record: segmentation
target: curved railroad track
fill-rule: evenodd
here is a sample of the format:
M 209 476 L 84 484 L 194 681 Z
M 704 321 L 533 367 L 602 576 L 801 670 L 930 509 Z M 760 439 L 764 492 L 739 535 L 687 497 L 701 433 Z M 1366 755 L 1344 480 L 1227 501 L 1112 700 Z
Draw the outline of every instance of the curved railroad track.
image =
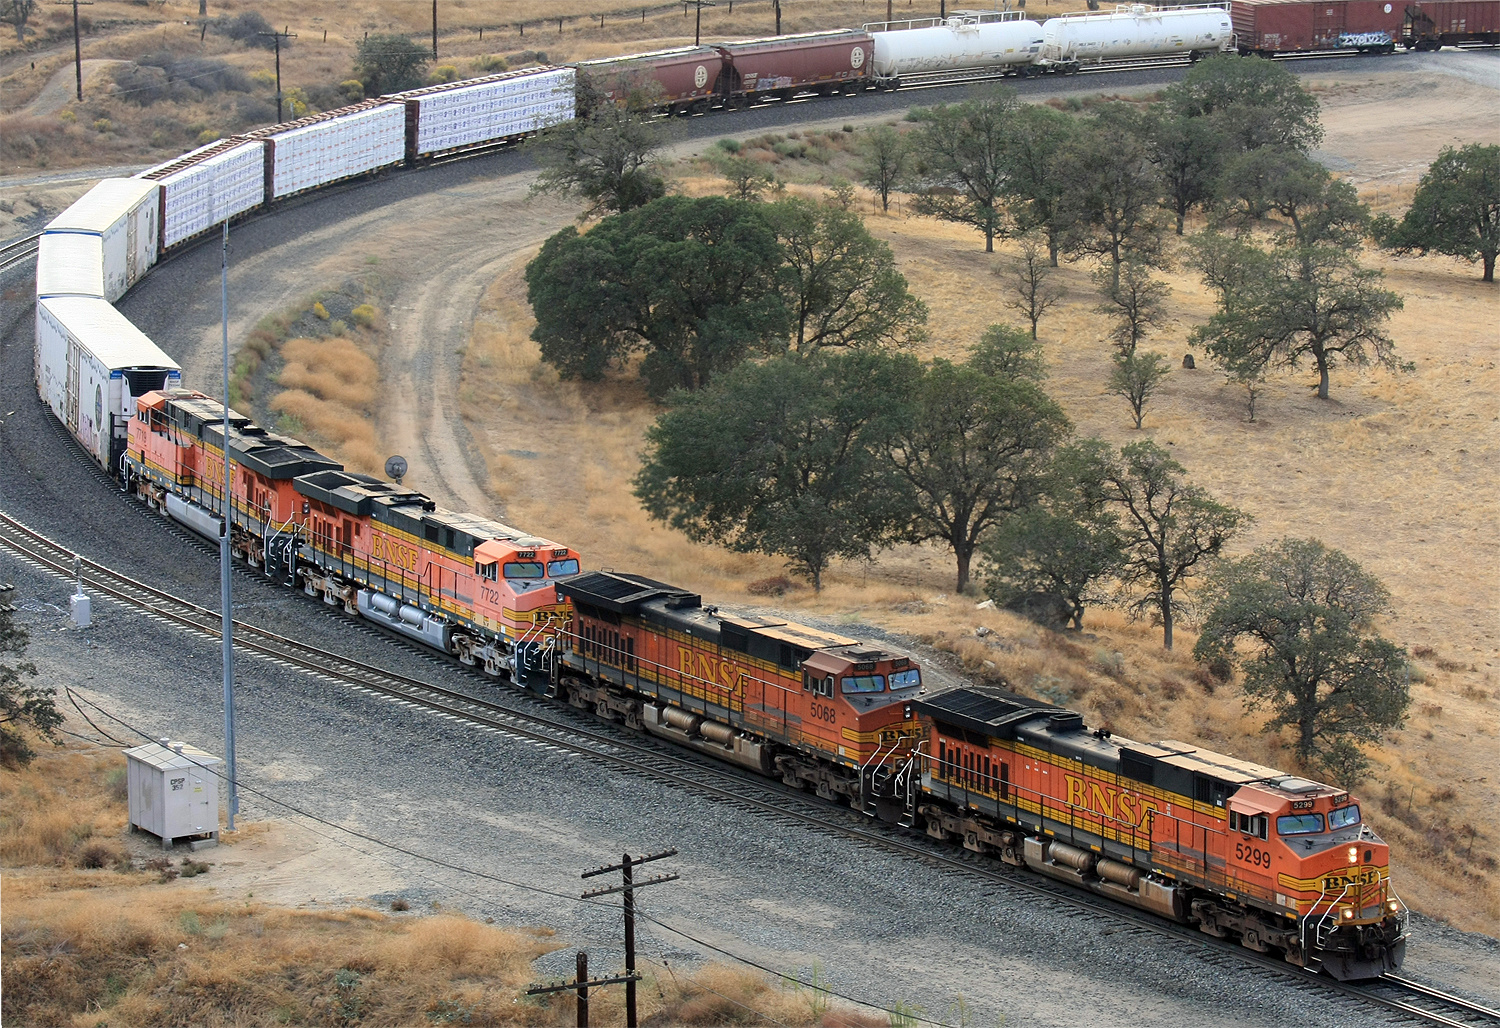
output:
M 0 275 L 28 260 L 36 255 L 39 246 L 40 232 L 8 243 L 0 248 Z
M 581 725 L 574 711 L 515 688 L 505 690 L 505 702 L 398 674 L 235 620 L 235 642 L 242 650 L 343 687 L 384 697 L 471 726 L 562 749 L 762 815 L 788 820 L 820 833 L 839 836 L 917 860 L 925 864 L 1045 898 L 1085 915 L 1102 913 L 1125 925 L 1121 930 L 1132 935 L 1152 934 L 1192 945 L 1202 958 L 1224 966 L 1244 962 L 1291 979 L 1297 989 L 1327 990 L 1431 1024 L 1460 1028 L 1500 1024 L 1500 1012 L 1397 975 L 1368 984 L 1339 982 L 1113 902 L 871 820 L 847 808 L 820 801 L 774 782 L 691 754 L 612 724 Z M 69 580 L 76 574 L 85 587 L 135 608 L 158 621 L 211 638 L 219 637 L 220 614 L 78 555 L 0 511 L 0 548 L 36 567 Z M 494 681 L 455 662 L 448 666 L 469 673 L 489 691 Z

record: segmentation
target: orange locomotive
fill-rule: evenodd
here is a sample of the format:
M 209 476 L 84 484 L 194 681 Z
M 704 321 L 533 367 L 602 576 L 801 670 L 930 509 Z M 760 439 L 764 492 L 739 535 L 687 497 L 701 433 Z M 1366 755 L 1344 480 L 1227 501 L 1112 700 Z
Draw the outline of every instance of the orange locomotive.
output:
M 1407 911 L 1391 887 L 1388 848 L 1362 820 L 1359 805 L 1344 791 L 1183 743 L 1142 744 L 1114 738 L 1106 731 L 1086 732 L 1080 714 L 996 690 L 958 689 L 912 702 L 929 733 L 910 761 L 908 805 L 930 836 L 961 839 L 965 846 L 1178 920 L 1197 923 L 1202 931 L 1220 937 L 1234 935 L 1249 949 L 1281 952 L 1290 963 L 1320 967 L 1341 980 L 1378 976 L 1401 966 L 1407 934 Z
M 556 595 L 555 580 L 579 573 L 579 555 L 569 548 L 475 515 L 440 510 L 426 495 L 369 476 L 352 473 L 297 440 L 270 433 L 231 411 L 229 449 L 232 480 L 232 550 L 254 567 L 384 627 L 438 648 L 495 676 L 509 671 L 520 680 L 543 669 L 569 611 Z M 223 511 L 224 449 L 221 405 L 202 394 L 183 390 L 151 392 L 138 401 L 124 461 L 127 486 L 168 515 L 210 538 L 218 538 Z
M 779 775 L 788 785 L 814 790 L 825 799 L 844 798 L 873 814 L 882 799 L 901 794 L 890 783 L 892 769 L 903 765 L 920 730 L 905 707 L 921 690 L 921 671 L 907 656 L 803 625 L 703 606 L 696 594 L 634 575 L 597 571 L 558 585 L 559 595 L 571 600 L 575 620 L 565 637 L 556 679 L 557 695 L 578 706 L 766 774 Z

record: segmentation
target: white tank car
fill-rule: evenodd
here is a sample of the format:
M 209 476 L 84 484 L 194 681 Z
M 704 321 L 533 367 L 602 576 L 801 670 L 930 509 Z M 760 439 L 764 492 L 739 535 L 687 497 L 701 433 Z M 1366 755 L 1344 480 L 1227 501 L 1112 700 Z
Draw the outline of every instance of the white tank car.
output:
M 1197 53 L 1210 54 L 1228 48 L 1234 40 L 1228 5 L 1205 5 L 1176 8 L 1154 8 L 1141 4 L 1118 6 L 1115 12 L 1066 15 L 1050 19 L 1043 26 L 1042 62 L 1049 64 L 1071 65 L 1123 58 Z
M 1042 25 L 1015 12 L 1001 15 L 957 16 L 924 24 L 920 22 L 904 23 L 913 27 L 873 31 L 873 71 L 878 81 L 889 82 L 917 73 L 1026 65 L 1034 65 L 1043 41 Z M 867 25 L 867 30 L 879 28 Z

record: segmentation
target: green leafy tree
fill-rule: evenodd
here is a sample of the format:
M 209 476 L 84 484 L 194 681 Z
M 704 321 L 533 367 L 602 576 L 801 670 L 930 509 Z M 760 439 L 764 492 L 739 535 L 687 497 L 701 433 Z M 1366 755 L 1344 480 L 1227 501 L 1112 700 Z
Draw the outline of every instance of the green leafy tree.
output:
M 1046 477 L 1040 502 L 1005 519 L 985 540 L 983 550 L 987 569 L 986 592 L 997 604 L 1013 609 L 1034 597 L 1056 597 L 1063 602 L 1073 629 L 1081 629 L 1086 606 L 1105 600 L 1102 584 L 1121 572 L 1124 562 L 1124 542 L 1119 519 L 1104 495 L 1102 471 L 1108 460 L 1107 445 L 1095 439 L 1061 449 Z
M 991 325 L 986 329 L 978 343 L 970 349 L 967 366 L 984 374 L 1007 379 L 1028 380 L 1040 385 L 1047 376 L 1045 357 L 1038 342 L 1023 331 L 1006 325 Z
M 1348 556 L 1313 539 L 1282 538 L 1241 559 L 1223 562 L 1209 578 L 1206 599 L 1210 608 L 1193 654 L 1198 660 L 1228 662 L 1241 672 L 1247 707 L 1271 710 L 1267 732 L 1294 731 L 1297 757 L 1306 767 L 1320 766 L 1347 780 L 1358 778 L 1366 763 L 1356 744 L 1377 742 L 1383 733 L 1404 723 L 1409 701 L 1407 652 L 1374 632 L 1375 619 L 1391 612 L 1388 590 Z
M 1157 219 L 1162 192 L 1161 181 L 1147 151 L 1142 117 L 1122 103 L 1111 103 L 1084 122 L 1061 161 L 1068 188 L 1063 201 L 1076 228 L 1071 248 L 1075 253 L 1096 258 L 1110 271 L 1110 289 L 1118 288 L 1120 268 L 1128 260 L 1147 265 L 1160 264 L 1162 227 Z
M 912 386 L 913 394 L 901 416 L 892 441 L 890 460 L 907 493 L 913 511 L 908 536 L 913 541 L 942 540 L 953 550 L 957 564 L 956 590 L 961 594 L 969 584 L 972 560 L 981 538 L 1005 516 L 1035 503 L 1054 447 L 1066 437 L 1070 426 L 1060 407 L 1029 379 L 1000 377 L 975 367 L 936 360 Z
M 1042 249 L 1034 235 L 1029 234 L 1022 239 L 1020 257 L 1014 273 L 1013 286 L 1013 299 L 1005 301 L 1004 307 L 1020 312 L 1029 322 L 1032 341 L 1037 339 L 1039 321 L 1046 312 L 1056 306 L 1063 294 L 1061 290 L 1053 287 L 1049 282 L 1051 270 L 1056 261 L 1044 259 Z
M 882 210 L 888 212 L 890 195 L 904 179 L 910 164 L 910 154 L 906 141 L 897 129 L 888 125 L 880 125 L 862 134 L 859 144 L 860 168 L 860 181 L 878 194 L 881 198 Z
M 1267 146 L 1306 153 L 1316 147 L 1323 137 L 1318 100 L 1303 87 L 1298 77 L 1279 62 L 1244 60 L 1236 55 L 1219 55 L 1201 61 L 1191 67 L 1182 80 L 1166 89 L 1165 104 L 1174 116 L 1209 119 L 1224 140 L 1229 153 L 1241 153 Z
M 529 300 L 538 322 L 531 335 L 541 346 L 542 355 L 562 376 L 596 380 L 634 353 L 644 353 L 640 371 L 654 395 L 663 395 L 673 388 L 698 389 L 751 354 L 777 352 L 785 346 L 787 315 L 777 287 L 783 252 L 760 206 L 720 197 L 665 197 L 639 208 L 609 217 L 583 235 L 570 226 L 549 239 L 526 269 Z
M 1381 287 L 1381 272 L 1362 268 L 1346 248 L 1325 243 L 1307 247 L 1281 247 L 1266 256 L 1266 265 L 1260 277 L 1250 283 L 1231 309 L 1220 308 L 1207 324 L 1194 330 L 1193 339 L 1203 345 L 1223 369 L 1234 375 L 1256 372 L 1279 363 L 1293 369 L 1309 359 L 1318 370 L 1318 398 L 1327 399 L 1331 370 L 1339 361 L 1356 366 L 1376 364 L 1395 370 L 1408 370 L 1410 366 L 1399 360 L 1385 326 L 1391 314 L 1404 306 L 1398 295 Z
M 1259 218 L 1272 211 L 1286 219 L 1290 228 L 1283 243 L 1301 246 L 1330 243 L 1353 249 L 1359 245 L 1370 225 L 1369 208 L 1359 200 L 1357 192 L 1350 184 L 1333 178 L 1323 166 L 1299 153 L 1267 147 L 1246 154 L 1237 159 L 1226 169 L 1222 185 L 1229 195 L 1237 197 L 1247 217 Z
M 915 160 L 914 206 L 921 213 L 972 227 L 985 234 L 985 252 L 993 252 L 994 239 L 1004 231 L 1003 199 L 1010 189 L 1012 178 L 1007 149 L 1018 106 L 1014 89 L 996 89 L 954 105 L 945 104 L 912 112 L 919 125 L 908 137 Z
M 418 44 L 409 36 L 402 34 L 373 34 L 356 44 L 355 75 L 363 82 L 366 96 L 377 96 L 417 88 L 423 85 L 425 70 L 431 59 L 431 50 Z
M 1211 119 L 1190 117 L 1164 108 L 1151 112 L 1147 119 L 1147 153 L 1163 184 L 1163 204 L 1176 216 L 1175 230 L 1177 235 L 1183 235 L 1187 214 L 1193 209 L 1204 205 L 1214 198 L 1216 181 L 1220 173 L 1225 145 L 1218 124 Z
M 1102 267 L 1094 277 L 1104 296 L 1104 302 L 1095 307 L 1096 312 L 1109 316 L 1114 322 L 1110 335 L 1120 354 L 1127 357 L 1134 354 L 1139 343 L 1152 329 L 1160 326 L 1166 319 L 1165 299 L 1169 292 L 1168 287 L 1151 277 L 1149 267 L 1132 260 L 1123 263 L 1118 272 Z
M 782 264 L 777 275 L 790 323 L 791 345 L 802 353 L 823 347 L 888 345 L 905 346 L 923 339 L 927 305 L 911 294 L 887 243 L 872 237 L 859 215 L 838 207 L 795 198 L 766 206 L 766 218 L 783 246 Z
M 1126 555 L 1120 577 L 1127 583 L 1143 587 L 1143 595 L 1131 605 L 1137 611 L 1151 613 L 1162 624 L 1164 648 L 1171 650 L 1177 610 L 1180 604 L 1176 594 L 1187 580 L 1199 573 L 1200 564 L 1218 556 L 1225 544 L 1249 518 L 1245 513 L 1216 501 L 1185 480 L 1185 470 L 1165 450 L 1148 440 L 1123 446 L 1118 457 L 1109 461 L 1101 471 L 1102 491 L 1120 515 Z
M 1269 272 L 1268 254 L 1240 235 L 1227 235 L 1211 228 L 1188 238 L 1183 257 L 1184 263 L 1199 272 L 1201 280 L 1218 294 L 1220 310 L 1231 312 L 1250 295 L 1253 286 Z
M 757 199 L 761 192 L 774 183 L 774 176 L 764 165 L 750 157 L 722 150 L 710 153 L 709 161 L 715 170 L 728 181 L 732 196 L 742 201 L 751 201 Z
M 57 730 L 65 720 L 55 706 L 54 689 L 39 687 L 26 680 L 38 674 L 31 662 L 0 662 L 0 763 L 12 767 L 29 763 L 35 755 L 23 730 L 28 729 L 55 744 L 62 745 Z M 27 632 L 13 621 L 15 608 L 8 600 L 13 587 L 7 584 L 0 587 L 0 655 L 23 656 L 29 640 Z
M 1445 148 L 1423 176 L 1409 209 L 1399 223 L 1383 219 L 1376 234 L 1383 244 L 1399 253 L 1438 253 L 1482 264 L 1482 281 L 1493 282 L 1496 258 L 1500 250 L 1500 145 L 1472 144 L 1459 149 Z
M 868 350 L 778 356 L 762 363 L 744 363 L 702 391 L 673 393 L 669 409 L 649 431 L 642 468 L 635 480 L 635 493 L 650 516 L 671 525 L 696 541 L 717 543 L 738 551 L 782 556 L 818 590 L 831 560 L 867 558 L 873 548 L 895 538 L 905 508 L 888 464 L 881 458 L 907 383 L 917 374 L 914 359 Z
M 527 147 L 542 170 L 531 190 L 535 193 L 559 193 L 579 196 L 586 204 L 580 220 L 637 208 L 663 196 L 666 188 L 659 154 L 666 136 L 658 121 L 621 104 L 601 103 L 590 108 L 585 116 L 555 126 L 527 141 Z
M 1154 352 L 1133 352 L 1116 354 L 1109 382 L 1110 392 L 1126 399 L 1132 410 L 1137 431 L 1143 427 L 1144 410 L 1149 398 L 1154 395 L 1170 373 L 1170 366 L 1162 354 Z
M 1078 128 L 1072 117 L 1041 104 L 1023 104 L 1013 117 L 1005 150 L 1005 159 L 1009 168 L 1009 197 L 1018 227 L 1023 231 L 1038 231 L 1045 237 L 1050 267 L 1058 267 L 1058 254 L 1065 249 L 1073 227 L 1073 212 L 1066 202 L 1067 182 L 1062 161 Z
M 34 14 L 38 4 L 38 0 L 0 0 L 0 17 L 13 26 L 16 32 L 18 42 L 24 45 L 29 20 Z

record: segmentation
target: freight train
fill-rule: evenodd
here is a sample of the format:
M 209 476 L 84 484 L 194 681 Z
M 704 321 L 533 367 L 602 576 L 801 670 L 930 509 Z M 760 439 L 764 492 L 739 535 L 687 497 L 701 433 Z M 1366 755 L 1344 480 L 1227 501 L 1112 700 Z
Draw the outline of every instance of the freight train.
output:
M 606 93 L 649 83 L 668 112 L 688 113 L 806 95 L 899 87 L 902 76 L 964 69 L 1072 71 L 1083 63 L 1154 53 L 1198 54 L 1226 47 L 1225 7 L 1137 8 L 1033 23 L 1013 15 L 963 14 L 951 19 L 656 52 L 572 67 L 531 69 L 399 93 L 213 143 L 128 179 L 105 179 L 46 228 L 38 246 L 35 371 L 39 395 L 93 459 L 143 501 L 191 529 L 217 539 L 227 512 L 233 553 L 268 576 L 475 667 L 622 723 L 1002 859 L 1346 978 L 1380 974 L 1401 964 L 1408 916 L 1390 884 L 1387 850 L 1341 791 L 1180 744 L 1140 745 L 1085 731 L 1077 714 L 1020 697 L 971 688 L 929 696 L 910 656 L 810 627 L 705 605 L 692 593 L 636 576 L 583 571 L 573 549 L 480 516 L 444 511 L 423 494 L 347 470 L 310 447 L 232 414 L 226 440 L 215 400 L 182 388 L 180 367 L 111 306 L 162 257 L 218 225 L 295 194 L 390 167 L 515 140 L 574 117 L 578 75 Z M 1421 47 L 1492 38 L 1491 0 L 1432 0 L 1401 9 L 1402 43 Z M 226 452 L 234 485 L 224 497 Z

